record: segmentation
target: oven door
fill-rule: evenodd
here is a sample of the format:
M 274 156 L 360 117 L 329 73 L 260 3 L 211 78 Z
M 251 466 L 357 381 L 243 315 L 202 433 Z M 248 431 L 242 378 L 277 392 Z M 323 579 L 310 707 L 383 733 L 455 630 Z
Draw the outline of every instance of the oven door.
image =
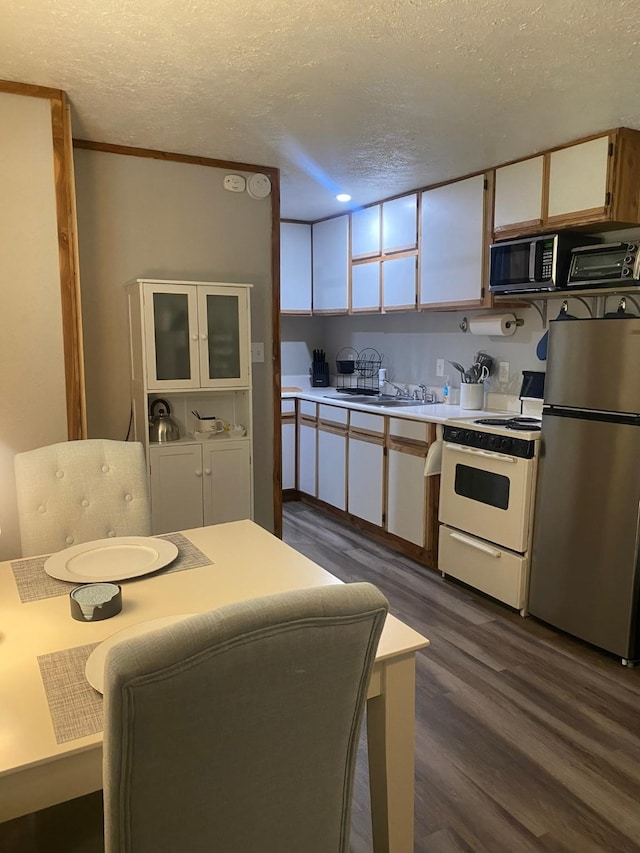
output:
M 532 490 L 535 461 L 446 442 L 443 449 L 440 495 L 440 521 L 448 525 L 521 553 L 527 551 L 530 535 Z

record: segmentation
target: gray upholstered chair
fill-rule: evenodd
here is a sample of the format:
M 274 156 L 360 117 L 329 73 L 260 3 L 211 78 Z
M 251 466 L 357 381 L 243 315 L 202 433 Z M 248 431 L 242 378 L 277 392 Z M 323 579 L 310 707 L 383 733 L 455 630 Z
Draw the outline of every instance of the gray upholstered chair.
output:
M 332 853 L 348 853 L 354 767 L 368 684 L 387 610 L 387 599 L 371 584 L 347 584 L 290 592 L 231 605 L 187 619 L 171 627 L 118 644 L 107 655 L 105 675 L 104 790 L 106 853 Z
M 146 468 L 142 444 L 100 439 L 89 439 L 59 443 L 17 454 L 15 460 L 18 514 L 23 556 L 51 553 L 75 544 L 111 536 L 150 535 L 151 528 Z

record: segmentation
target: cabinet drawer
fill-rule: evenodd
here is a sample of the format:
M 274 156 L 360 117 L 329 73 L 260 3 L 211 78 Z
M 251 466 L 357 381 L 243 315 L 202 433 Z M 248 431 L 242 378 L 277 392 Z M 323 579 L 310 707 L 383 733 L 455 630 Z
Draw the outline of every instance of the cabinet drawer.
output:
M 292 398 L 286 399 L 281 399 L 281 414 L 288 414 L 295 413 L 296 405 L 296 400 Z
M 352 410 L 350 416 L 350 426 L 352 430 L 361 431 L 372 434 L 379 435 L 384 435 L 384 416 L 365 413 L 360 411 Z
M 319 404 L 318 409 L 318 416 L 319 420 L 339 424 L 346 425 L 348 417 L 348 410 L 344 408 L 340 407 L 322 404 Z
M 315 418 L 317 413 L 317 404 L 314 402 L 306 400 L 298 400 L 298 410 L 301 415 L 306 415 Z
M 517 609 L 524 609 L 526 602 L 527 558 L 441 524 L 439 535 L 439 551 L 438 568 L 445 575 L 449 575 Z
M 398 419 L 400 418 L 390 418 L 389 433 L 392 438 L 403 438 L 426 443 L 428 440 L 428 423 L 421 421 Z

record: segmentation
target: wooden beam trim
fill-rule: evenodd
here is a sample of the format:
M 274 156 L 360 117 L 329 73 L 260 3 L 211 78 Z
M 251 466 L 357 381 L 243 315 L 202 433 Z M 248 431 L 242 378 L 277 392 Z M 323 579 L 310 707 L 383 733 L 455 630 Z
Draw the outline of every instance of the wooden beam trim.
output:
M 0 80 L 0 92 L 49 99 L 57 99 L 62 100 L 65 96 L 63 90 L 19 82 Z

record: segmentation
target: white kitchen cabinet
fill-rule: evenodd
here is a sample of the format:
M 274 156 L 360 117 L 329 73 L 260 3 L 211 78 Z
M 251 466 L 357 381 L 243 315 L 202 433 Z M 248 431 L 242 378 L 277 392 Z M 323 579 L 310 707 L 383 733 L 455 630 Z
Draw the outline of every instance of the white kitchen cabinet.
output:
M 218 283 L 178 282 L 167 282 L 140 279 L 129 286 L 130 308 L 132 300 L 141 299 L 143 308 L 146 384 L 149 390 L 246 387 L 250 385 L 249 310 L 249 286 Z
M 548 218 L 563 217 L 597 209 L 603 209 L 607 202 L 609 159 L 609 136 L 604 136 L 551 152 L 549 156 L 549 181 Z
M 412 255 L 402 257 L 385 259 L 382 265 L 382 278 L 383 306 L 385 310 L 400 309 L 408 310 L 416 308 L 417 298 L 417 257 Z
M 346 510 L 346 457 L 347 437 L 345 432 L 334 431 L 320 426 L 317 433 L 318 453 L 317 497 L 321 500 L 342 510 Z
M 317 405 L 309 401 L 300 400 L 298 406 L 298 442 L 297 487 L 300 492 L 313 496 L 317 494 L 317 423 L 316 419 Z
M 379 311 L 381 306 L 380 287 L 381 265 L 380 261 L 372 261 L 364 263 L 354 264 L 352 268 L 351 299 L 351 307 L 353 312 Z
M 127 284 L 132 378 L 131 384 L 133 413 L 132 438 L 143 443 L 149 467 L 150 493 L 154 532 L 164 532 L 252 517 L 253 512 L 252 437 L 249 294 L 250 285 L 138 279 Z M 160 444 L 150 444 L 148 416 L 151 404 L 160 397 L 168 403 L 181 435 L 180 441 Z M 234 434 L 228 429 L 218 436 L 200 440 L 196 431 L 199 423 L 193 411 L 222 420 L 227 426 L 240 424 L 246 428 L 246 435 Z
M 425 546 L 427 497 L 427 483 L 424 474 L 426 451 L 410 448 L 402 448 L 391 446 L 388 451 L 387 508 L 387 531 L 421 547 Z
M 348 460 L 348 474 L 347 478 L 348 494 L 347 508 L 349 513 L 367 521 L 379 527 L 383 527 L 385 463 L 384 441 L 386 417 L 352 410 L 349 415 Z
M 320 313 L 346 313 L 348 309 L 349 255 L 349 215 L 345 215 L 313 224 L 312 228 L 313 310 Z
M 482 304 L 484 283 L 486 179 L 483 174 L 422 192 L 420 307 Z
M 354 211 L 351 216 L 351 258 L 360 258 L 374 256 L 380 254 L 381 248 L 381 207 L 380 204 Z
M 311 225 L 304 223 L 281 222 L 280 229 L 280 311 L 284 314 L 310 315 L 312 311 L 312 272 L 311 249 Z
M 151 489 L 152 533 L 157 534 L 252 517 L 251 499 L 250 456 L 249 443 L 221 438 L 199 443 L 172 442 L 151 447 L 149 452 Z
M 287 422 L 281 424 L 282 460 L 282 490 L 290 490 L 296 488 L 296 426 L 295 422 Z
M 417 192 L 382 203 L 382 253 L 387 253 L 411 250 L 417 248 Z
M 540 229 L 542 225 L 543 182 L 544 176 L 544 156 L 535 157 L 496 169 L 495 178 L 494 219 L 494 233 L 499 237 L 502 232 L 523 232 Z

